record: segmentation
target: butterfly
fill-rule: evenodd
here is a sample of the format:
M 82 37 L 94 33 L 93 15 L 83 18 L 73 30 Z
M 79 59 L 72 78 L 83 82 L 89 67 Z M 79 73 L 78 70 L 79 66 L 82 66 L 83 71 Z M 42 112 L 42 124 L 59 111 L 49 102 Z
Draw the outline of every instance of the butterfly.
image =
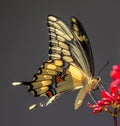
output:
M 49 60 L 43 63 L 41 67 L 39 69 L 38 73 L 35 74 L 32 81 L 28 82 L 23 81 L 21 82 L 15 82 L 11 83 L 15 86 L 18 85 L 25 85 L 28 87 L 28 91 L 32 93 L 35 97 L 40 97 L 44 96 L 48 99 L 43 102 L 38 103 L 40 104 L 34 104 L 28 109 L 32 109 L 39 105 L 43 107 L 48 105 L 54 101 L 60 96 L 65 93 L 68 92 L 75 90 L 79 90 L 79 91 L 76 97 L 75 102 L 74 108 L 77 109 L 81 106 L 86 95 L 96 88 L 101 79 L 98 77 L 94 77 L 94 63 L 93 56 L 89 40 L 85 30 L 83 26 L 77 18 L 73 17 L 71 17 L 71 27 L 61 19 L 60 18 L 53 15 L 48 15 L 47 21 L 49 34 Z

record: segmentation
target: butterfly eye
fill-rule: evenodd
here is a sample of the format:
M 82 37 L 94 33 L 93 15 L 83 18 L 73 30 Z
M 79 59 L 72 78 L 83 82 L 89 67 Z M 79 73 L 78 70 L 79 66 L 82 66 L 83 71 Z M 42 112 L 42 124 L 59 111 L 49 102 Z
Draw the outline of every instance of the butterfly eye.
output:
M 96 79 L 99 81 L 101 81 L 101 79 L 98 75 Z

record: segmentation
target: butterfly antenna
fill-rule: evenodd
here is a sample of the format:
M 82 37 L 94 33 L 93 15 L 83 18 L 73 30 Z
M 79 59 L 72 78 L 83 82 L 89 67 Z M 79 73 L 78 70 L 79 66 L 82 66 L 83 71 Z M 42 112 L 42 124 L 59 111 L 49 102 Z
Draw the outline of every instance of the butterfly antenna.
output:
M 109 60 L 107 60 L 106 64 L 100 69 L 97 75 L 99 76 L 101 73 L 109 63 Z
M 98 77 L 101 73 L 109 63 L 109 60 L 107 60 L 106 64 L 100 69 L 97 75 Z M 103 83 L 99 84 L 98 85 L 98 89 L 99 87 L 100 91 L 105 90 L 104 86 L 101 84 Z

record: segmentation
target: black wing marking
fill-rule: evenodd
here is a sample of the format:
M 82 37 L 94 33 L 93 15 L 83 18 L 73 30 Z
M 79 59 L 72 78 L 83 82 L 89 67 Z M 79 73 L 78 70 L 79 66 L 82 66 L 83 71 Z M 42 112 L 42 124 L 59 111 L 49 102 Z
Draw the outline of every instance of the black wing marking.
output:
M 94 61 L 92 52 L 89 39 L 85 30 L 83 26 L 79 20 L 77 18 L 73 17 L 71 19 L 71 23 L 73 31 L 76 36 L 81 44 L 84 50 L 86 56 L 89 63 L 90 73 L 91 71 L 92 76 L 94 76 Z

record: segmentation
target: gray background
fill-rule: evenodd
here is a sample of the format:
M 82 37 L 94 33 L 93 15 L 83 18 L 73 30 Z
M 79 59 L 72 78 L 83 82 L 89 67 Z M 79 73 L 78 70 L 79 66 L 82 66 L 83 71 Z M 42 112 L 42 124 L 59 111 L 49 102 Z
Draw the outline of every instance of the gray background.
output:
M 0 126 L 8 126 L 6 125 L 14 126 L 42 126 L 84 126 L 95 126 L 106 125 L 113 126 L 113 121 L 111 116 L 104 112 L 94 115 L 92 114 L 92 110 L 86 107 L 86 103 L 90 101 L 88 95 L 81 108 L 77 111 L 73 110 L 75 97 L 78 92 L 72 92 L 65 95 L 60 98 L 55 102 L 46 108 L 38 108 L 34 110 L 30 111 L 28 109 L 29 105 L 40 101 L 40 98 L 34 98 L 27 90 L 24 86 L 13 87 L 11 84 L 14 81 L 18 81 L 23 80 L 30 81 L 34 73 L 36 73 L 39 66 L 48 59 L 48 44 L 47 17 L 48 14 L 53 14 L 63 19 L 68 23 L 70 22 L 70 17 L 75 16 L 80 19 L 86 30 L 90 40 L 93 51 L 95 61 L 96 75 L 100 69 L 106 62 L 109 58 L 110 63 L 106 69 L 102 72 L 101 77 L 108 85 L 111 81 L 109 73 L 113 64 L 119 64 L 120 52 L 120 48 L 119 44 L 120 40 L 120 0 L 58 0 L 60 1 L 54 0 L 4 0 L 0 2 Z M 120 119 L 119 122 L 120 125 Z

